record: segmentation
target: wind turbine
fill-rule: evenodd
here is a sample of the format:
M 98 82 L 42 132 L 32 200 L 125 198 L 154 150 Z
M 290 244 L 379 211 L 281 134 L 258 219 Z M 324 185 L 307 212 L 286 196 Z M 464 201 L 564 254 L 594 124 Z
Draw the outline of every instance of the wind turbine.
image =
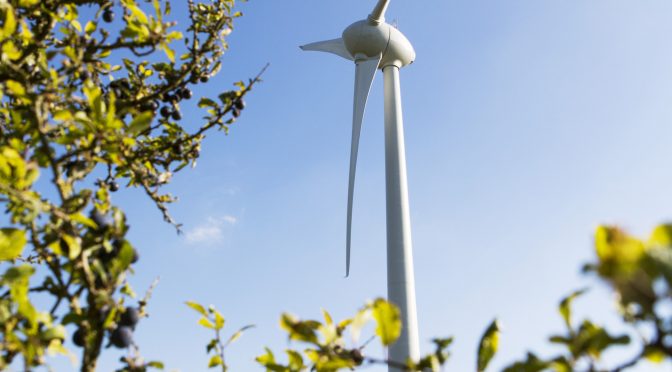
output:
M 377 69 L 382 69 L 384 76 L 385 156 L 386 172 L 387 253 L 387 271 L 388 299 L 400 308 L 403 328 L 400 338 L 390 348 L 390 359 L 397 362 L 405 362 L 408 358 L 417 361 L 419 357 L 419 348 L 409 207 L 399 72 L 401 68 L 412 63 L 415 58 L 415 52 L 410 42 L 400 31 L 385 22 L 384 16 L 390 0 L 379 0 L 368 18 L 354 23 L 345 29 L 341 38 L 313 43 L 301 47 L 304 51 L 330 52 L 356 63 L 354 98 L 353 123 L 348 194 L 346 245 L 346 277 L 349 276 L 353 196 L 356 165 L 361 128 L 367 100 Z

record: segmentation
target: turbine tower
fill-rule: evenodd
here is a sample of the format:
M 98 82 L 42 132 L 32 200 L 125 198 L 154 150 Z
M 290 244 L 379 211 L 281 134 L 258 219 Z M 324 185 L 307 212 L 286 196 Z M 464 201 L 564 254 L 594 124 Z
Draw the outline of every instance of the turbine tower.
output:
M 385 22 L 384 16 L 390 0 L 379 0 L 368 18 L 354 23 L 345 29 L 341 38 L 314 43 L 302 46 L 302 50 L 328 52 L 355 62 L 356 66 L 354 98 L 353 121 L 347 209 L 346 254 L 346 277 L 349 276 L 353 196 L 356 165 L 361 128 L 367 100 L 377 70 L 382 69 L 384 77 L 385 157 L 386 171 L 387 262 L 388 299 L 400 308 L 403 326 L 401 336 L 390 348 L 390 361 L 405 362 L 409 357 L 416 362 L 419 358 L 419 348 L 411 234 L 402 111 L 399 76 L 400 69 L 412 63 L 415 58 L 415 51 L 406 37 L 398 30 Z

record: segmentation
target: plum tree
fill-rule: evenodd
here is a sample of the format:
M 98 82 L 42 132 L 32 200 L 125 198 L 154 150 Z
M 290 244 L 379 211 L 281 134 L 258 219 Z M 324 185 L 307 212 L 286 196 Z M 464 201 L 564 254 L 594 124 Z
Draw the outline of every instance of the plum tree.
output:
M 6 211 L 7 225 L 0 229 L 0 286 L 0 370 L 22 363 L 24 371 L 45 365 L 47 353 L 65 353 L 65 326 L 77 329 L 72 338 L 81 353 L 81 371 L 94 371 L 106 339 L 117 348 L 132 345 L 132 330 L 143 313 L 148 299 L 139 300 L 137 308 L 122 305 L 136 295 L 125 277 L 139 256 L 139 250 L 125 237 L 129 227 L 123 211 L 114 204 L 110 193 L 122 191 L 122 186 L 141 189 L 156 206 L 165 220 L 180 229 L 168 212 L 168 205 L 176 199 L 162 190 L 174 174 L 195 163 L 204 137 L 214 130 L 227 131 L 234 120 L 235 101 L 246 95 L 260 77 L 237 83 L 217 99 L 200 98 L 198 106 L 207 111 L 201 123 L 189 123 L 190 130 L 181 125 L 180 101 L 194 96 L 189 86 L 197 86 L 219 72 L 227 38 L 239 13 L 234 11 L 235 0 L 190 0 L 180 4 L 188 10 L 187 24 L 179 25 L 171 20 L 171 3 L 165 0 L 4 0 L 0 2 L 0 202 Z M 137 370 L 160 366 L 135 356 L 125 358 L 122 369 Z M 52 301 L 46 308 L 38 308 L 31 300 L 36 292 Z M 35 186 L 39 174 L 50 176 L 49 190 Z M 164 107 L 158 102 L 167 96 Z M 114 27 L 102 26 L 115 21 Z

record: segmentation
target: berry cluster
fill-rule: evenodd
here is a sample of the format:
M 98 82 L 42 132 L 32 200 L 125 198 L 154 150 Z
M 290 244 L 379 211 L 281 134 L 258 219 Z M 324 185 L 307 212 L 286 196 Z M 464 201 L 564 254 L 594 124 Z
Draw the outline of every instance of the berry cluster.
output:
M 133 344 L 133 332 L 140 319 L 140 311 L 136 308 L 127 307 L 123 313 L 122 313 L 116 328 L 110 333 L 110 344 L 118 348 L 126 348 Z
M 134 307 L 128 307 L 123 310 L 115 327 L 109 334 L 109 345 L 119 348 L 127 348 L 133 344 L 133 333 L 141 317 L 139 309 Z M 75 345 L 80 347 L 84 347 L 86 343 L 86 333 L 85 328 L 81 327 L 73 334 L 72 340 Z M 103 311 L 102 316 L 103 320 L 107 317 L 108 313 Z
M 183 87 L 177 89 L 174 94 L 167 93 L 163 96 L 162 101 L 167 104 L 161 108 L 160 112 L 161 116 L 167 119 L 169 117 L 176 121 L 182 119 L 182 117 L 178 104 L 181 100 L 188 100 L 192 98 L 193 94 L 191 90 L 187 87 Z M 152 102 L 148 108 L 155 111 L 159 106 L 158 102 Z

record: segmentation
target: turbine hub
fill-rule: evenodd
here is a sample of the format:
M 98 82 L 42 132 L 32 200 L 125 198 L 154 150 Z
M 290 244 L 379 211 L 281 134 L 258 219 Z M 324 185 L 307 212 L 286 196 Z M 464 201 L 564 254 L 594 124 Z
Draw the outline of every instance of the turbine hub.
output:
M 365 58 L 370 58 L 382 54 L 382 58 L 379 68 L 383 68 L 392 65 L 396 66 L 400 68 L 410 64 L 415 60 L 416 55 L 413 47 L 406 37 L 397 29 L 386 23 L 373 24 L 367 20 L 363 20 L 354 23 L 347 27 L 342 36 L 346 47 L 355 60 Z

